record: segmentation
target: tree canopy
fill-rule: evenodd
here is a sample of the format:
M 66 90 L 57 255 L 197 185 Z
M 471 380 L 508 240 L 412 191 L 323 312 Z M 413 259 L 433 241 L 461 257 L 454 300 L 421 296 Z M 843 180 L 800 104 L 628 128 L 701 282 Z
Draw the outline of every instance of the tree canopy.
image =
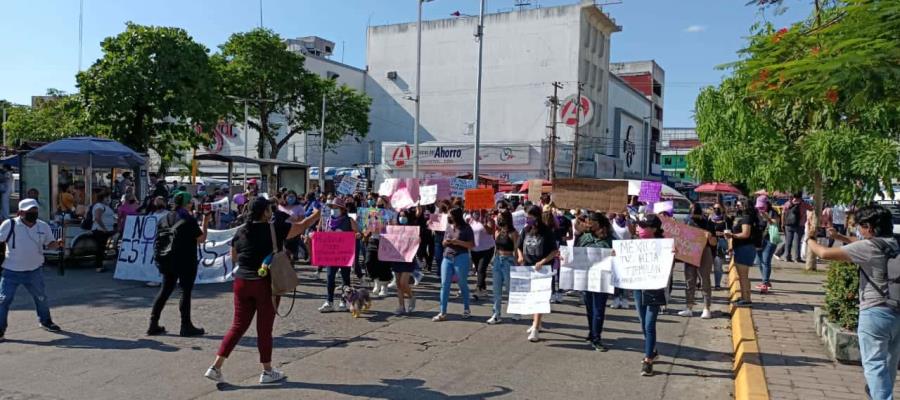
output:
M 83 106 L 81 97 L 77 94 L 69 94 L 53 89 L 48 89 L 47 95 L 52 97 L 38 103 L 34 107 L 21 105 L 17 106 L 10 105 L 7 109 L 7 141 L 10 145 L 24 141 L 34 141 L 49 142 L 67 137 L 84 135 L 103 136 L 105 132 L 102 127 L 92 124 L 88 119 Z

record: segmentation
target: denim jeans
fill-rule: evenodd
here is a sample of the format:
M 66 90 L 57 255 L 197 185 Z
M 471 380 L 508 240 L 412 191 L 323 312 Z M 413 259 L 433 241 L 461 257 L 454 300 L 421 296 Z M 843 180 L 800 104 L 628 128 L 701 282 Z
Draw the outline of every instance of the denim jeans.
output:
M 444 239 L 444 232 L 434 231 L 434 247 L 435 251 L 434 256 L 435 263 L 439 269 L 442 265 L 444 252 L 444 248 L 442 243 Z
M 0 332 L 6 331 L 7 325 L 7 321 L 9 309 L 14 299 L 16 291 L 19 285 L 23 285 L 31 295 L 34 301 L 38 317 L 39 322 L 43 323 L 47 323 L 51 322 L 51 318 L 48 301 L 45 293 L 45 286 L 41 268 L 32 271 L 22 272 L 7 270 L 3 270 L 0 280 Z
M 609 294 L 605 293 L 599 293 L 584 291 L 583 298 L 586 309 L 586 315 L 588 320 L 589 336 L 591 343 L 600 342 L 605 318 L 605 311 Z
M 469 304 L 470 295 L 467 280 L 471 263 L 469 252 L 462 252 L 451 258 L 443 258 L 441 268 L 440 314 L 446 314 L 448 305 L 452 278 L 455 272 L 459 279 L 458 284 L 461 291 L 461 295 L 463 302 L 464 310 L 468 311 L 470 309 Z
M 858 329 L 859 344 L 864 374 L 871 398 L 875 400 L 893 400 L 893 389 L 897 371 L 897 366 L 900 359 L 900 313 L 884 306 L 876 306 L 860 311 Z
M 327 279 L 326 283 L 327 287 L 327 300 L 330 304 L 333 302 L 336 285 L 336 275 L 339 269 L 344 286 L 351 286 L 350 267 L 326 267 L 327 271 Z
M 499 317 L 502 313 L 502 305 L 503 289 L 505 285 L 508 294 L 510 275 L 510 267 L 515 264 L 513 256 L 497 255 L 495 256 L 493 263 L 493 315 Z
M 772 268 L 771 263 L 775 250 L 776 246 L 767 240 L 765 240 L 761 249 L 757 250 L 757 258 L 759 259 L 759 263 L 762 279 L 763 284 L 769 284 Z
M 802 245 L 805 227 L 797 227 L 787 226 L 785 229 L 785 259 L 789 261 L 798 261 L 802 259 L 801 248 Z M 796 258 L 791 258 L 791 250 L 792 244 L 795 250 Z
M 658 305 L 643 305 L 642 290 L 634 290 L 635 304 L 645 341 L 644 348 L 644 354 L 645 358 L 652 358 L 653 354 L 656 349 L 656 324 L 660 308 Z
M 713 267 L 713 271 L 714 277 L 713 286 L 716 288 L 721 288 L 721 284 L 724 273 L 723 271 L 724 257 L 718 255 L 714 258 Z

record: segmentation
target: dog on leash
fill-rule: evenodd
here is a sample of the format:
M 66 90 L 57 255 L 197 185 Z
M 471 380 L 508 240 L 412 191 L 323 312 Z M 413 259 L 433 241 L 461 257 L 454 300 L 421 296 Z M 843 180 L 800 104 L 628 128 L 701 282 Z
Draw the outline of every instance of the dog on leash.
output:
M 362 312 L 368 311 L 371 306 L 371 300 L 369 291 L 364 288 L 355 289 L 355 288 L 348 286 L 344 286 L 342 290 L 342 298 L 354 318 L 358 318 Z

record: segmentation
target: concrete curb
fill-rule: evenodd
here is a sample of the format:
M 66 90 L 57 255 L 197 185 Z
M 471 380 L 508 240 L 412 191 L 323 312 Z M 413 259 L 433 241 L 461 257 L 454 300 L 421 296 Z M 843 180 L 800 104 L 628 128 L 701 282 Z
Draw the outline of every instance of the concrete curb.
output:
M 745 307 L 736 307 L 733 303 L 730 307 L 732 336 L 734 359 L 733 369 L 734 377 L 734 400 L 766 400 L 770 398 L 766 381 L 764 368 L 761 362 L 759 347 L 751 308 Z M 740 298 L 740 284 L 736 268 L 733 262 L 729 269 L 729 282 L 730 300 L 734 301 Z

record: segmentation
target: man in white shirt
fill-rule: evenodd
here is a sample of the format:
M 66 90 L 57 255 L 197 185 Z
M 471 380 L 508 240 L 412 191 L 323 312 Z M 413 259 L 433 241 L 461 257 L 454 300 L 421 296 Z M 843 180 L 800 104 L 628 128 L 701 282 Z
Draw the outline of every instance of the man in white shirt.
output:
M 8 313 L 19 285 L 23 285 L 33 297 L 40 325 L 44 329 L 51 332 L 60 332 L 61 328 L 52 322 L 41 268 L 44 264 L 43 247 L 52 249 L 62 246 L 62 240 L 55 240 L 48 224 L 38 219 L 38 202 L 34 199 L 25 199 L 19 202 L 18 217 L 3 221 L 0 225 L 0 242 L 6 245 L 2 276 L 0 280 L 0 341 L 3 340 L 7 324 Z
M 97 195 L 97 202 L 90 208 L 93 215 L 93 221 L 92 228 L 93 237 L 97 244 L 97 250 L 95 254 L 95 262 L 96 272 L 101 273 L 106 271 L 103 264 L 106 254 L 109 239 L 113 235 L 116 221 L 115 220 L 116 216 L 111 204 L 110 194 L 107 190 Z

